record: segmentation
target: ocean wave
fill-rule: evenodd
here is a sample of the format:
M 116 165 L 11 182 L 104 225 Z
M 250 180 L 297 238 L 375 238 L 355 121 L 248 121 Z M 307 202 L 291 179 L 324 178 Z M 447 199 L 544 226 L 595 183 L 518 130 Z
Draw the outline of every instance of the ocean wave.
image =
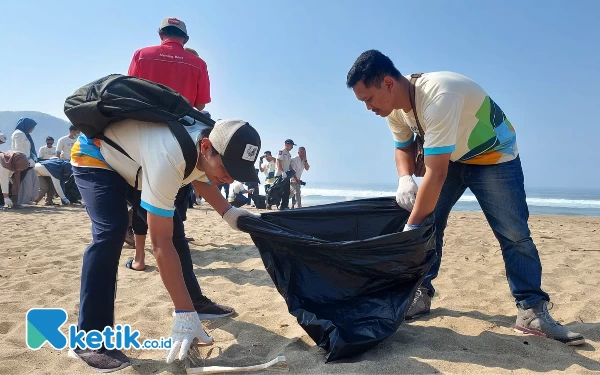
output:
M 364 198 L 383 197 L 395 196 L 396 192 L 392 191 L 364 190 L 327 189 L 312 188 L 302 188 L 302 196 L 309 198 L 318 198 L 320 197 L 335 198 L 340 201 Z M 574 208 L 589 208 L 600 209 L 600 200 L 584 200 L 556 198 L 547 198 L 527 197 L 527 203 L 531 206 L 553 207 Z M 476 202 L 476 198 L 471 195 L 463 195 L 458 202 Z

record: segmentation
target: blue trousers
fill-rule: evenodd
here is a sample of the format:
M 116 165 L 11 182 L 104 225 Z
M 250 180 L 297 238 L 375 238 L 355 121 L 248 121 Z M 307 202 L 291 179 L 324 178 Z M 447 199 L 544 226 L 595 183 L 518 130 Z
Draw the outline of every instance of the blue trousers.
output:
M 92 242 L 86 249 L 83 256 L 80 291 L 80 306 L 78 328 L 83 331 L 96 330 L 102 331 L 106 326 L 114 326 L 114 302 L 116 291 L 116 280 L 122 246 L 126 235 L 128 224 L 127 201 L 134 205 L 138 192 L 134 191 L 118 173 L 104 169 L 73 167 L 74 176 L 92 223 Z M 202 293 L 194 272 L 189 246 L 184 234 L 183 223 L 176 209 L 173 219 L 173 243 L 179 257 L 186 286 L 193 302 L 201 298 Z
M 528 224 L 529 214 L 524 187 L 524 177 L 519 157 L 512 161 L 494 165 L 472 165 L 450 162 L 448 173 L 434 212 L 436 229 L 436 248 L 438 259 L 422 283 L 433 297 L 435 290 L 431 281 L 437 277 L 441 263 L 444 232 L 450 211 L 468 187 L 476 198 L 494 234 L 499 242 L 504 260 L 508 283 L 516 304 L 525 309 L 535 306 L 542 300 L 550 300 L 549 296 L 541 288 L 542 268 L 537 249 L 530 235 Z

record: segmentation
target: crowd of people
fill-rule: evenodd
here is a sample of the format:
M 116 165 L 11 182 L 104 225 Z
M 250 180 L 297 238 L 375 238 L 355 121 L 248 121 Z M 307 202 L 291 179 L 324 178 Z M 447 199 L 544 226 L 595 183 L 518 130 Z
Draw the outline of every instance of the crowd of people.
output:
M 0 166 L 0 206 L 4 209 L 22 208 L 28 205 L 36 205 L 45 197 L 45 206 L 51 206 L 58 205 L 53 200 L 58 197 L 63 205 L 78 203 L 80 198 L 72 178 L 72 167 L 70 162 L 71 150 L 81 132 L 71 125 L 69 129 L 69 134 L 60 138 L 55 148 L 53 136 L 46 137 L 46 145 L 37 150 L 31 134 L 36 128 L 38 124 L 35 120 L 26 117 L 18 120 L 15 129 L 10 138 L 10 150 L 0 153 L 3 162 Z M 8 137 L 0 132 L 0 144 L 9 143 Z

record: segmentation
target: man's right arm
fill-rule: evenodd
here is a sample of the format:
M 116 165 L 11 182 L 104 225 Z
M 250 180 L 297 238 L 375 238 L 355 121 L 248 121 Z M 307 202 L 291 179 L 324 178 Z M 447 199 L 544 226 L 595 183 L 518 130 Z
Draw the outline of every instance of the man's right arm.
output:
M 175 309 L 192 312 L 195 310 L 184 281 L 180 260 L 176 250 L 173 244 L 173 217 L 161 216 L 148 212 L 147 215 L 148 225 L 153 251 L 158 267 L 161 271 L 160 276 L 173 302 Z

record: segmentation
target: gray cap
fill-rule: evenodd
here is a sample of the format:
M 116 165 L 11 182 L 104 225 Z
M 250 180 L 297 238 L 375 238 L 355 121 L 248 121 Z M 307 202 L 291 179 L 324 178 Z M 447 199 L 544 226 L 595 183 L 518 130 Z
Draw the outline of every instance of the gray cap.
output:
M 163 20 L 159 29 L 160 30 L 164 29 L 166 27 L 176 27 L 187 35 L 187 31 L 185 23 L 177 18 L 173 17 L 168 17 Z

